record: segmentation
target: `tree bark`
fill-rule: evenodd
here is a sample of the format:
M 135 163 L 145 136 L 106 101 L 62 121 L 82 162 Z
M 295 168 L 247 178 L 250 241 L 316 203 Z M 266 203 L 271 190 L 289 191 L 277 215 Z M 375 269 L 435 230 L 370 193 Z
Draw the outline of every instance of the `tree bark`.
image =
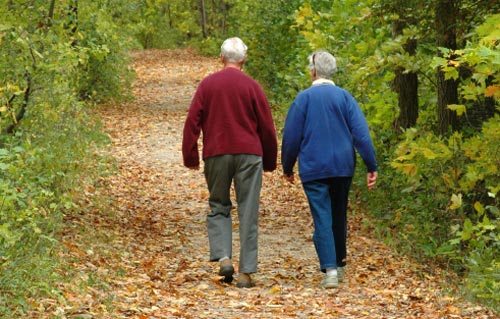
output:
M 169 28 L 172 29 L 173 29 L 172 12 L 171 8 L 171 4 L 169 2 L 167 5 L 167 12 Z
M 200 4 L 201 4 L 200 8 L 201 20 L 201 25 L 203 38 L 207 38 L 207 24 L 206 11 L 205 0 L 200 0 Z
M 27 83 L 26 90 L 25 88 L 24 94 L 24 98 L 21 107 L 16 115 L 15 120 L 12 124 L 7 127 L 2 133 L 3 134 L 10 134 L 14 133 L 15 129 L 23 118 L 26 112 L 27 107 L 29 102 L 29 100 L 32 90 L 32 81 L 31 76 L 29 72 L 26 72 L 25 75 Z M 14 101 L 11 97 L 10 102 Z
M 398 97 L 399 115 L 394 124 L 394 128 L 396 132 L 400 132 L 400 130 L 412 127 L 416 125 L 419 110 L 418 89 L 418 78 L 417 74 L 413 72 L 405 73 L 405 69 L 402 67 L 397 67 L 395 70 L 395 76 L 393 83 L 394 90 L 398 93 Z M 403 33 L 404 28 L 407 27 L 407 22 L 399 18 L 393 22 L 393 38 L 395 38 Z M 415 55 L 417 43 L 415 39 L 408 39 L 406 43 L 403 46 L 404 50 L 410 55 Z M 401 9 L 395 8 L 396 11 Z
M 51 0 L 48 14 L 48 22 L 49 26 L 52 25 L 53 18 L 54 16 L 55 0 Z
M 453 130 L 457 129 L 458 119 L 456 113 L 448 109 L 448 105 L 453 104 L 458 104 L 458 81 L 451 79 L 446 80 L 444 73 L 440 68 L 437 72 L 437 80 L 438 102 L 437 108 L 438 124 L 437 130 L 441 134 L 446 134 L 450 128 Z M 443 47 L 453 50 L 457 50 L 456 29 L 457 17 L 459 13 L 459 0 L 438 0 L 436 4 L 435 16 L 435 20 L 437 47 Z

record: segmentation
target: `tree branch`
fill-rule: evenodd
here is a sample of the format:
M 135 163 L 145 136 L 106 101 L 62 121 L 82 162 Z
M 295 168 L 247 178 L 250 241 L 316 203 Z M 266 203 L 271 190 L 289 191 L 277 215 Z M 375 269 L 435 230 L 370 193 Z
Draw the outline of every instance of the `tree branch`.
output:
M 25 114 L 26 110 L 32 90 L 32 81 L 30 73 L 26 71 L 25 74 L 26 80 L 27 82 L 27 86 L 24 92 L 24 97 L 23 102 L 21 108 L 17 114 L 14 123 L 13 123 L 5 129 L 3 130 L 2 134 L 12 134 L 20 121 L 21 121 Z M 9 101 L 9 102 L 13 101 L 14 97 L 13 95 Z

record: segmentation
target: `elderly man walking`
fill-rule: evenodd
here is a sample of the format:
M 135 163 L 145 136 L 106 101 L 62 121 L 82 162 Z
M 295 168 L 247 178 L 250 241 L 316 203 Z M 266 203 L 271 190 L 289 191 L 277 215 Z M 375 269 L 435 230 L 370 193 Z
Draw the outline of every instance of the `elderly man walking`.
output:
M 327 273 L 320 285 L 325 288 L 336 288 L 344 278 L 346 251 L 348 194 L 354 172 L 357 149 L 367 168 L 367 184 L 369 189 L 375 186 L 377 175 L 377 164 L 374 149 L 365 117 L 354 98 L 345 90 L 335 85 L 331 78 L 336 70 L 336 59 L 327 51 L 317 51 L 310 56 L 310 73 L 312 80 L 312 86 L 300 92 L 293 102 L 288 112 L 284 129 L 282 145 L 282 165 L 285 178 L 293 184 L 294 180 L 293 168 L 299 158 L 299 175 L 308 200 L 314 224 L 313 239 L 318 257 L 321 271 Z
M 250 275 L 257 271 L 258 255 L 258 228 L 259 202 L 262 180 L 262 171 L 275 171 L 277 158 L 277 141 L 275 128 L 269 104 L 264 92 L 258 83 L 242 71 L 247 55 L 247 47 L 240 38 L 235 37 L 225 40 L 221 47 L 220 59 L 223 64 L 223 69 L 205 78 L 199 85 L 190 106 L 184 127 L 182 148 L 184 165 L 192 169 L 199 169 L 200 163 L 197 143 L 201 131 L 203 135 L 202 157 L 204 161 L 204 172 L 209 192 L 209 201 L 210 211 L 207 217 L 207 224 L 210 252 L 210 260 L 220 262 L 219 275 L 224 277 L 225 283 L 233 280 L 234 269 L 232 261 L 232 224 L 230 191 L 233 181 L 236 198 L 239 223 L 240 247 L 239 273 L 237 281 L 237 287 L 247 288 L 255 286 Z

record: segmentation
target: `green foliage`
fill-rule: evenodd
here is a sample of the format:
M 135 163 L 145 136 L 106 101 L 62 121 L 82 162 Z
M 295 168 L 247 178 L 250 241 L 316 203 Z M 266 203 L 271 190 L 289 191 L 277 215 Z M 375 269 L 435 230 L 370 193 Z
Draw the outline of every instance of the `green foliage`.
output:
M 94 3 L 81 7 L 79 12 L 80 18 L 78 28 L 78 32 L 74 35 L 73 44 L 77 58 L 78 64 L 74 75 L 77 81 L 76 86 L 79 90 L 79 95 L 81 98 L 94 100 L 98 102 L 105 100 L 118 100 L 125 97 L 123 93 L 128 91 L 132 78 L 132 74 L 128 67 L 129 62 L 124 53 L 132 44 L 120 31 L 117 25 L 109 20 L 108 13 L 109 8 L 95 1 Z
M 185 46 L 194 46 L 203 53 L 212 55 L 217 54 L 219 45 L 214 47 L 213 43 L 218 43 L 223 39 L 230 36 L 241 36 L 240 32 L 248 25 L 242 18 L 248 10 L 247 1 L 237 0 L 211 1 L 158 0 L 137 0 L 125 2 L 114 0 L 108 6 L 114 13 L 115 23 L 132 35 L 140 47 L 147 49 L 156 48 L 156 49 L 177 48 Z M 253 5 L 252 1 L 249 5 Z
M 467 267 L 468 289 L 473 295 L 488 302 L 498 301 L 498 273 L 491 271 L 498 268 L 500 252 L 500 223 L 499 202 L 500 182 L 499 173 L 500 167 L 498 141 L 500 137 L 500 117 L 496 116 L 484 124 L 481 134 L 467 138 L 457 133 L 446 139 L 440 138 L 431 133 L 411 129 L 406 132 L 406 138 L 397 148 L 392 166 L 405 177 L 406 186 L 401 193 L 412 195 L 405 200 L 403 195 L 398 201 L 398 205 L 404 204 L 392 213 L 391 228 L 397 227 L 399 232 L 403 232 L 402 238 L 411 234 L 413 243 L 417 242 L 416 248 L 420 246 L 426 257 L 446 256 L 456 270 Z M 433 226 L 429 228 L 429 223 L 421 223 L 426 220 L 433 220 Z M 408 205 L 414 205 L 412 209 L 407 210 Z
M 303 50 L 307 43 L 303 42 L 299 34 L 291 27 L 294 22 L 293 15 L 301 1 L 286 1 L 282 0 L 270 2 L 265 5 L 255 2 L 248 3 L 246 14 L 248 21 L 253 21 L 241 27 L 241 36 L 247 43 L 249 47 L 249 57 L 244 68 L 266 87 L 275 110 L 280 107 L 288 107 L 288 102 L 300 89 L 304 88 L 308 80 L 304 75 L 307 74 L 306 70 L 308 50 Z M 283 113 L 285 109 L 281 109 L 277 114 Z
M 123 7 L 119 16 L 118 23 L 123 26 L 129 28 L 130 33 L 134 35 L 141 47 L 145 49 L 156 48 L 176 48 L 183 45 L 189 36 L 195 36 L 200 33 L 196 19 L 196 13 L 191 10 L 189 2 L 183 1 L 167 1 L 163 0 L 149 1 L 143 1 L 139 0 L 130 2 L 126 5 L 119 1 L 114 7 Z
M 32 127 L 6 141 L 5 148 L 0 149 L 0 218 L 0 281 L 4 298 L 0 299 L 0 313 L 11 311 L 23 311 L 27 306 L 26 299 L 56 293 L 53 281 L 58 278 L 53 269 L 57 264 L 56 253 L 58 249 L 57 233 L 61 226 L 63 213 L 76 209 L 75 201 L 85 182 L 85 177 L 90 180 L 94 174 L 93 154 L 96 142 L 103 139 L 98 137 L 98 127 L 90 124 L 94 121 L 88 117 L 85 110 L 80 107 L 68 105 L 73 110 L 63 111 L 58 119 L 44 119 L 42 126 L 35 122 Z
M 10 2 L 0 4 L 0 13 L 4 19 L 0 28 L 0 250 L 0 317 L 11 318 L 18 317 L 30 309 L 30 300 L 58 294 L 55 281 L 60 279 L 54 271 L 59 262 L 57 252 L 61 249 L 57 234 L 62 225 L 64 215 L 78 208 L 76 202 L 85 184 L 93 182 L 97 177 L 97 156 L 93 153 L 107 141 L 97 120 L 92 115 L 92 106 L 81 98 L 97 100 L 120 98 L 128 70 L 121 66 L 125 40 L 121 40 L 116 33 L 105 33 L 113 30 L 97 7 L 80 7 L 79 20 L 73 20 L 66 9 L 71 2 L 56 2 L 53 18 L 47 16 L 49 3 L 39 1 L 32 1 L 28 3 Z
M 401 192 L 413 194 L 408 200 L 399 203 L 416 204 L 415 210 L 408 211 L 404 217 L 396 210 L 394 216 L 401 228 L 404 224 L 406 234 L 411 233 L 406 225 L 413 225 L 417 230 L 412 241 L 423 241 L 423 247 L 430 244 L 433 249 L 427 250 L 427 257 L 446 256 L 456 269 L 467 267 L 467 290 L 476 297 L 492 304 L 499 299 L 498 270 L 500 251 L 500 223 L 499 202 L 500 182 L 499 173 L 500 167 L 498 141 L 500 137 L 500 117 L 496 116 L 484 124 L 482 133 L 465 139 L 459 132 L 444 140 L 428 132 L 420 132 L 415 129 L 406 131 L 406 140 L 399 144 L 392 166 L 406 177 L 407 187 Z M 426 214 L 434 221 L 439 221 L 430 229 L 426 223 L 422 223 Z
M 500 98 L 500 44 L 498 43 L 500 22 L 500 13 L 489 17 L 477 30 L 475 42 L 470 42 L 464 49 L 458 50 L 448 50 L 442 49 L 444 56 L 434 58 L 432 67 L 441 67 L 445 72 L 447 78 L 459 79 L 460 68 L 465 69 L 472 74 L 461 82 L 460 91 L 465 103 L 460 108 L 456 107 L 454 108 L 460 110 L 459 116 L 467 110 L 467 102 L 482 101 L 486 98 L 493 98 L 498 101 Z

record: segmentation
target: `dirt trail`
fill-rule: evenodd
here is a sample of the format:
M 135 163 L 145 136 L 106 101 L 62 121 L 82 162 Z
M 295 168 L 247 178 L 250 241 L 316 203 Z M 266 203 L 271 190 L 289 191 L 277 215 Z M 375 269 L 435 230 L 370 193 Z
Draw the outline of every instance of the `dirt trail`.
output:
M 96 208 L 93 215 L 79 221 L 96 230 L 96 241 L 90 244 L 83 241 L 89 235 L 68 234 L 64 240 L 76 270 L 74 283 L 65 287 L 65 296 L 71 303 L 64 308 L 56 310 L 70 318 L 317 318 L 499 318 L 482 308 L 448 296 L 443 289 L 447 284 L 441 276 L 423 273 L 420 266 L 394 253 L 382 244 L 371 238 L 360 213 L 350 213 L 349 262 L 346 281 L 339 289 L 323 290 L 318 287 L 321 278 L 311 237 L 312 226 L 306 202 L 300 185 L 290 186 L 280 178 L 280 171 L 265 174 L 261 204 L 259 273 L 254 276 L 258 287 L 238 290 L 234 285 L 221 284 L 216 274 L 217 264 L 209 263 L 205 218 L 208 209 L 206 188 L 202 171 L 192 171 L 182 167 L 181 152 L 182 126 L 190 100 L 199 81 L 220 67 L 216 59 L 199 57 L 190 51 L 150 51 L 133 52 L 137 77 L 134 86 L 135 100 L 125 105 L 105 108 L 101 111 L 106 130 L 113 139 L 111 152 L 118 162 L 119 173 L 105 181 L 113 213 L 104 212 Z M 238 261 L 238 238 L 235 224 L 234 243 L 234 261 Z

